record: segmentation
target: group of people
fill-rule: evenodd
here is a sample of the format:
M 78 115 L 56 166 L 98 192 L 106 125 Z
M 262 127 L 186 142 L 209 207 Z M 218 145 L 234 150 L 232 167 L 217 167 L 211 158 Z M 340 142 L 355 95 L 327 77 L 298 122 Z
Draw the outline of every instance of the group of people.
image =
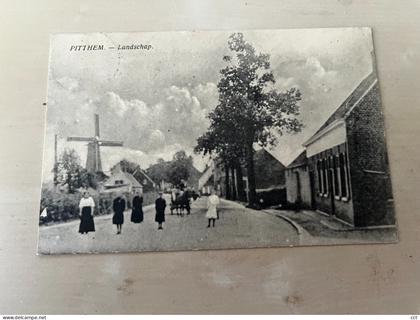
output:
M 117 234 L 121 234 L 122 230 L 122 226 L 124 222 L 124 212 L 126 209 L 126 202 L 124 198 L 119 194 L 113 201 L 113 207 L 114 214 L 112 219 L 112 223 L 117 226 Z M 136 223 L 141 223 L 143 220 L 143 208 L 142 210 L 143 198 L 137 192 L 132 199 L 132 205 L 131 222 Z
M 79 203 L 79 214 L 80 218 L 79 233 L 86 234 L 89 232 L 95 232 L 95 226 L 93 216 L 95 205 L 95 203 L 89 192 L 85 191 Z M 112 223 L 117 227 L 117 234 L 121 234 L 122 230 L 122 226 L 124 223 L 124 212 L 126 209 L 126 201 L 122 195 L 119 193 L 113 201 L 112 208 L 114 213 L 112 219 Z M 143 213 L 143 197 L 136 191 L 132 200 L 131 222 L 138 224 L 142 222 L 144 218 Z M 165 214 L 166 202 L 163 198 L 163 193 L 159 191 L 159 196 L 155 202 L 155 208 L 156 212 L 155 216 L 155 220 L 158 224 L 158 231 L 163 229 L 162 225 L 165 220 Z
M 178 187 L 173 189 L 171 193 L 171 214 L 173 214 L 173 210 L 176 210 L 177 215 L 184 217 L 184 208 L 187 212 L 188 216 L 190 213 L 190 202 L 192 198 L 195 201 L 199 196 L 195 191 L 196 190 L 187 188 L 185 191 L 185 186 L 182 182 Z M 215 189 L 212 189 L 211 195 L 207 198 L 207 207 L 206 218 L 208 219 L 208 223 L 207 228 L 210 228 L 211 226 L 215 227 L 215 223 L 216 219 L 219 219 L 219 212 L 218 207 L 220 203 L 220 200 Z
M 80 218 L 79 233 L 86 234 L 89 232 L 95 232 L 95 226 L 93 216 L 95 205 L 95 203 L 89 192 L 85 191 L 82 198 L 79 203 L 79 214 Z M 122 231 L 122 226 L 124 223 L 124 212 L 126 209 L 126 201 L 122 195 L 119 193 L 113 201 L 112 209 L 114 213 L 112 219 L 112 223 L 116 226 L 118 236 Z M 215 222 L 219 217 L 218 207 L 220 203 L 220 200 L 215 191 L 213 190 L 207 201 L 207 208 L 206 217 L 208 220 L 207 228 L 215 227 Z M 143 198 L 137 191 L 132 198 L 131 207 L 131 222 L 137 224 L 142 222 L 144 218 L 143 211 Z M 165 210 L 167 205 L 162 193 L 160 190 L 158 198 L 155 201 L 155 220 L 158 224 L 158 230 L 162 230 L 165 219 Z M 189 215 L 189 197 L 185 194 L 188 204 L 187 210 Z M 198 198 L 192 196 L 194 200 Z M 171 211 L 172 209 L 172 202 L 171 204 Z

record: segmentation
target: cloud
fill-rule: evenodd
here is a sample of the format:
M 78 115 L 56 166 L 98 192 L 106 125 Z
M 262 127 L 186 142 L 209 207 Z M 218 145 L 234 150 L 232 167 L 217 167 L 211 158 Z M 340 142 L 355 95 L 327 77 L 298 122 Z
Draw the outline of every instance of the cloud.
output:
M 101 153 L 103 169 L 105 172 L 109 172 L 110 168 L 121 160 L 125 159 L 129 161 L 134 162 L 138 164 L 143 168 L 147 168 L 151 164 L 152 164 L 155 159 L 152 158 L 147 154 L 141 151 L 123 147 L 117 147 L 115 148 L 101 148 Z
M 61 144 L 77 148 L 84 164 L 87 144 L 79 143 L 70 144 L 64 140 L 69 136 L 94 136 L 93 113 L 100 113 L 100 137 L 109 140 L 123 140 L 124 148 L 103 148 L 103 164 L 116 160 L 112 152 L 118 152 L 146 164 L 157 157 L 170 158 L 176 149 L 192 150 L 197 137 L 205 131 L 208 124 L 206 116 L 218 103 L 217 84 L 220 77 L 219 70 L 226 65 L 222 60 L 223 55 L 229 54 L 226 43 L 231 31 L 164 33 L 66 34 L 53 37 L 50 65 L 48 97 L 47 134 L 45 145 L 44 172 L 52 169 L 54 134 L 59 134 Z M 302 95 L 300 119 L 304 122 L 305 128 L 301 133 L 294 135 L 285 135 L 279 138 L 277 149 L 278 157 L 286 163 L 300 150 L 302 142 L 316 130 L 340 104 L 361 80 L 370 72 L 372 65 L 371 53 L 373 49 L 370 28 L 344 28 L 340 29 L 253 30 L 244 32 L 245 38 L 255 46 L 256 50 L 270 55 L 271 66 L 276 80 L 275 88 L 282 91 L 292 87 L 300 88 Z M 115 52 L 111 50 L 88 54 L 84 53 L 76 54 L 68 52 L 69 45 L 76 43 L 132 43 L 139 42 L 152 44 L 154 49 L 149 52 Z
M 302 99 L 300 102 L 300 114 L 298 117 L 304 125 L 302 132 L 295 134 L 286 134 L 278 138 L 278 144 L 271 149 L 282 162 L 287 165 L 299 154 L 302 149 L 302 143 L 310 137 L 326 120 L 339 106 L 364 77 L 370 72 L 369 67 L 371 67 L 369 60 L 370 56 L 366 55 L 365 67 L 360 70 L 355 70 L 354 65 L 341 65 L 325 67 L 317 57 L 311 56 L 304 59 L 290 60 L 281 63 L 274 68 L 274 73 L 276 80 L 275 89 L 282 91 L 295 87 L 301 91 L 302 95 Z M 349 76 L 347 75 L 356 73 L 356 75 Z
M 159 158 L 170 159 L 175 152 L 183 149 L 191 152 L 196 142 L 196 138 L 204 132 L 208 125 L 207 113 L 214 108 L 217 101 L 217 86 L 211 82 L 189 87 L 181 87 L 172 85 L 162 90 L 161 98 L 158 103 L 150 105 L 139 99 L 124 99 L 118 93 L 110 91 L 100 95 L 92 96 L 83 90 L 76 79 L 65 78 L 55 82 L 50 90 L 55 93 L 54 99 L 49 100 L 47 140 L 45 146 L 49 159 L 53 159 L 53 134 L 58 134 L 61 139 L 61 143 L 76 150 L 81 157 L 84 166 L 86 154 L 86 143 L 74 142 L 66 142 L 67 137 L 72 136 L 92 137 L 94 133 L 94 114 L 98 112 L 100 121 L 100 138 L 106 140 L 124 141 L 124 148 L 108 147 L 102 147 L 101 152 L 104 171 L 123 158 L 137 162 L 143 167 L 147 167 Z M 52 162 L 47 160 L 45 166 L 52 168 Z
M 212 110 L 217 105 L 218 99 L 218 91 L 216 83 L 208 82 L 204 84 L 200 83 L 196 86 L 192 88 L 192 94 L 197 97 L 197 98 L 200 102 L 202 106 L 202 108 L 208 111 Z

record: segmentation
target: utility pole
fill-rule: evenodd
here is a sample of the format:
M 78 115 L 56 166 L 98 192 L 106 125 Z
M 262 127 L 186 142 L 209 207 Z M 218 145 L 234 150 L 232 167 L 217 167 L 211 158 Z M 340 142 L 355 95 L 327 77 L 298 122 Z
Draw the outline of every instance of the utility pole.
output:
M 57 147 L 57 134 L 55 134 L 54 139 L 54 167 L 53 171 L 54 175 L 54 188 L 57 188 L 58 181 L 57 180 L 58 162 Z

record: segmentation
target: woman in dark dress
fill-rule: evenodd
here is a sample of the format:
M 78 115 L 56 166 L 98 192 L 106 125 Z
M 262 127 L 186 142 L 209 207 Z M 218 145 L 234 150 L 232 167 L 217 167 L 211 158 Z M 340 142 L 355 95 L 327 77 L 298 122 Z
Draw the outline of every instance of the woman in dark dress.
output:
M 134 197 L 132 201 L 132 208 L 131 221 L 134 223 L 141 223 L 143 220 L 143 211 L 142 209 L 143 197 L 137 192 Z
M 114 213 L 112 221 L 112 223 L 116 225 L 117 227 L 117 234 L 121 234 L 122 229 L 122 225 L 124 222 L 124 210 L 125 212 L 126 203 L 124 199 L 119 195 L 114 199 L 113 204 L 113 209 Z
M 79 233 L 83 234 L 87 234 L 89 232 L 95 232 L 95 227 L 93 218 L 93 214 L 95 205 L 94 201 L 87 191 L 83 193 L 83 198 L 80 200 L 79 205 L 79 210 L 80 208 L 79 214 L 80 218 Z
M 159 192 L 159 197 L 156 199 L 155 204 L 156 213 L 155 218 L 155 222 L 159 223 L 158 224 L 158 230 L 162 230 L 163 229 L 162 224 L 165 220 L 165 214 L 166 202 L 164 198 L 163 200 L 163 192 Z

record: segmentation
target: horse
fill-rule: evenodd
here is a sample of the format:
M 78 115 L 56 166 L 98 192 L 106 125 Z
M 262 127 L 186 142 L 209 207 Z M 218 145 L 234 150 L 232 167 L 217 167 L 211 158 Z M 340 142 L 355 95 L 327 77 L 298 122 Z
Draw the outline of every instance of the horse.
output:
M 180 191 L 182 192 L 173 191 L 171 195 L 171 203 L 170 207 L 171 215 L 173 215 L 173 211 L 175 211 L 177 215 L 183 217 L 186 210 L 187 214 L 188 215 L 189 215 L 191 210 L 190 209 L 190 200 L 189 193 Z

